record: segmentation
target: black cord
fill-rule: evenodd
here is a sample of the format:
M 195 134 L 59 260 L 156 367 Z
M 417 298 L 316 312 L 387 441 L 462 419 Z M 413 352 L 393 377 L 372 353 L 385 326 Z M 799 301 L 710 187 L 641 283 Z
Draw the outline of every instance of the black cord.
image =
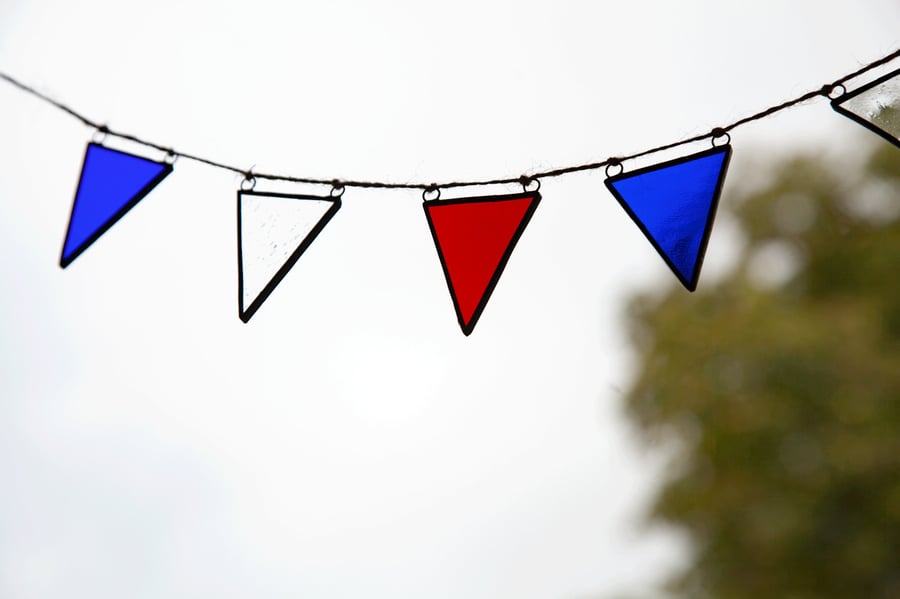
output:
M 530 182 L 542 179 L 558 177 L 572 173 L 597 169 L 610 165 L 619 165 L 624 161 L 634 159 L 705 139 L 726 136 L 728 132 L 747 123 L 765 118 L 776 113 L 820 96 L 829 97 L 832 92 L 846 82 L 900 57 L 899 49 L 854 71 L 820 88 L 738 120 L 726 126 L 713 128 L 710 132 L 656 147 L 626 156 L 612 157 L 602 161 L 569 166 L 515 177 L 435 183 L 395 183 L 379 181 L 321 179 L 253 172 L 151 142 L 130 134 L 115 131 L 86 117 L 68 106 L 57 101 L 1 71 L 0 78 L 21 90 L 50 104 L 82 122 L 86 125 L 108 135 L 127 140 L 164 152 L 169 156 L 190 160 L 243 175 L 248 179 L 259 179 L 309 184 L 331 185 L 337 187 L 377 188 L 384 189 L 412 189 L 431 190 L 486 185 L 520 183 L 524 180 Z

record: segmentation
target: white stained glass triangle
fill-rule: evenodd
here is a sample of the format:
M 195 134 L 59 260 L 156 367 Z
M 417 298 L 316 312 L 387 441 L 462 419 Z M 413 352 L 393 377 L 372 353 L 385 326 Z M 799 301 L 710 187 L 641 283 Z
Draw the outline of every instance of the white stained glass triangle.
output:
M 849 94 L 845 99 L 839 98 L 834 102 L 840 111 L 854 115 L 856 120 L 877 131 L 890 140 L 897 144 L 900 139 L 900 70 Z
M 337 199 L 250 192 L 241 192 L 239 196 L 240 226 L 240 248 L 241 318 L 246 322 L 312 241 L 341 205 Z

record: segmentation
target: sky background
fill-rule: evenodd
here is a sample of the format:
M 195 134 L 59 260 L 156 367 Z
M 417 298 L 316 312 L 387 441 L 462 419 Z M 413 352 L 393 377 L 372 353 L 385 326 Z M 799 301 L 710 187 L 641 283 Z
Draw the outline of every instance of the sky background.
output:
M 633 363 L 622 319 L 625 298 L 675 279 L 604 187 L 600 170 L 542 182 L 543 197 L 472 337 L 461 335 L 416 191 L 346 190 L 342 209 L 247 326 L 237 319 L 235 200 L 240 177 L 181 159 L 168 179 L 64 272 L 56 266 L 90 129 L 5 84 L 0 86 L 0 364 L 0 596 L 7 598 L 309 597 L 585 599 L 650 589 L 686 556 L 687 547 L 675 533 L 639 527 L 665 453 L 639 449 L 619 412 Z M 626 2 L 273 2 L 0 0 L 0 68 L 108 125 L 181 150 L 260 170 L 315 177 L 423 181 L 505 176 L 630 153 L 703 132 L 814 88 L 899 47 L 900 10 L 896 1 Z M 741 240 L 727 213 L 730 188 L 753 183 L 754 162 L 805 149 L 839 152 L 858 140 L 859 128 L 818 101 L 732 132 L 735 152 L 700 286 L 727 271 Z M 259 183 L 256 190 L 322 194 L 328 189 Z M 701 143 L 658 159 L 708 147 Z M 475 191 L 510 193 L 514 186 Z

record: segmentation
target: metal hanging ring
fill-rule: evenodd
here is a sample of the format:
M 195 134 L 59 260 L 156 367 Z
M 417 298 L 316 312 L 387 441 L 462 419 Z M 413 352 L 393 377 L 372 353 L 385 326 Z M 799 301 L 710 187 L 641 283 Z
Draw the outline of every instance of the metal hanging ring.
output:
M 338 180 L 334 180 L 332 183 L 332 187 L 330 191 L 329 196 L 335 198 L 339 198 L 343 195 L 345 190 L 345 186 Z
M 839 83 L 828 86 L 827 92 L 823 87 L 823 91 L 827 97 L 833 100 L 841 97 L 847 93 L 846 87 L 842 83 Z
M 173 165 L 177 159 L 178 155 L 174 150 L 170 149 L 166 151 L 166 154 L 163 160 L 165 164 Z
M 730 144 L 731 140 L 730 134 L 722 128 L 716 127 L 711 132 L 711 143 L 713 147 L 718 147 Z M 717 140 L 721 139 L 724 138 L 724 142 L 720 143 L 717 143 Z
M 427 186 L 423 191 L 422 195 L 423 201 L 436 201 L 440 199 L 441 192 L 439 188 L 434 184 Z M 428 198 L 429 194 L 434 194 L 434 197 Z
M 251 191 L 254 189 L 256 182 L 256 178 L 250 173 L 246 173 L 244 178 L 241 182 L 240 187 L 242 191 Z
M 525 175 L 523 175 L 519 178 L 519 182 L 522 186 L 524 191 L 530 193 L 535 193 L 539 191 L 541 186 L 541 181 L 537 178 L 530 177 Z M 533 189 L 528 188 L 533 185 L 535 185 Z
M 108 133 L 108 129 L 106 125 L 100 125 L 95 131 L 92 135 L 92 142 L 96 144 L 102 144 L 105 140 Z
M 608 179 L 609 178 L 616 176 L 624 172 L 624 168 L 621 162 L 617 159 L 609 159 L 605 169 L 605 173 Z M 611 168 L 613 168 L 617 166 L 619 170 L 615 173 L 611 172 Z

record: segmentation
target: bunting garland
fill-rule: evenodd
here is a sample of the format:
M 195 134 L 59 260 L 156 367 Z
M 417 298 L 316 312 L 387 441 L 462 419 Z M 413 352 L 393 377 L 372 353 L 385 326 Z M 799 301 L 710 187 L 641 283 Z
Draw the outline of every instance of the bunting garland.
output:
M 238 308 L 241 321 L 249 321 L 341 207 L 341 197 L 346 187 L 423 190 L 423 208 L 462 333 L 470 335 L 482 314 L 513 251 L 541 200 L 540 180 L 606 167 L 606 187 L 687 290 L 695 291 L 732 151 L 729 131 L 818 97 L 829 97 L 833 109 L 900 147 L 900 68 L 848 91 L 847 83 L 900 57 L 900 49 L 825 86 L 703 134 L 627 156 L 507 178 L 437 183 L 394 183 L 379 181 L 335 180 L 257 173 L 169 148 L 104 126 L 0 71 L 1 79 L 71 115 L 101 134 L 133 142 L 166 155 L 159 161 L 107 147 L 100 139 L 87 145 L 59 263 L 65 269 L 169 175 L 177 157 L 245 175 L 237 197 Z M 623 162 L 704 140 L 712 141 L 712 148 L 629 172 L 623 168 Z M 252 190 L 257 179 L 332 186 L 328 196 L 259 192 Z M 440 200 L 441 189 L 521 183 L 522 193 Z

